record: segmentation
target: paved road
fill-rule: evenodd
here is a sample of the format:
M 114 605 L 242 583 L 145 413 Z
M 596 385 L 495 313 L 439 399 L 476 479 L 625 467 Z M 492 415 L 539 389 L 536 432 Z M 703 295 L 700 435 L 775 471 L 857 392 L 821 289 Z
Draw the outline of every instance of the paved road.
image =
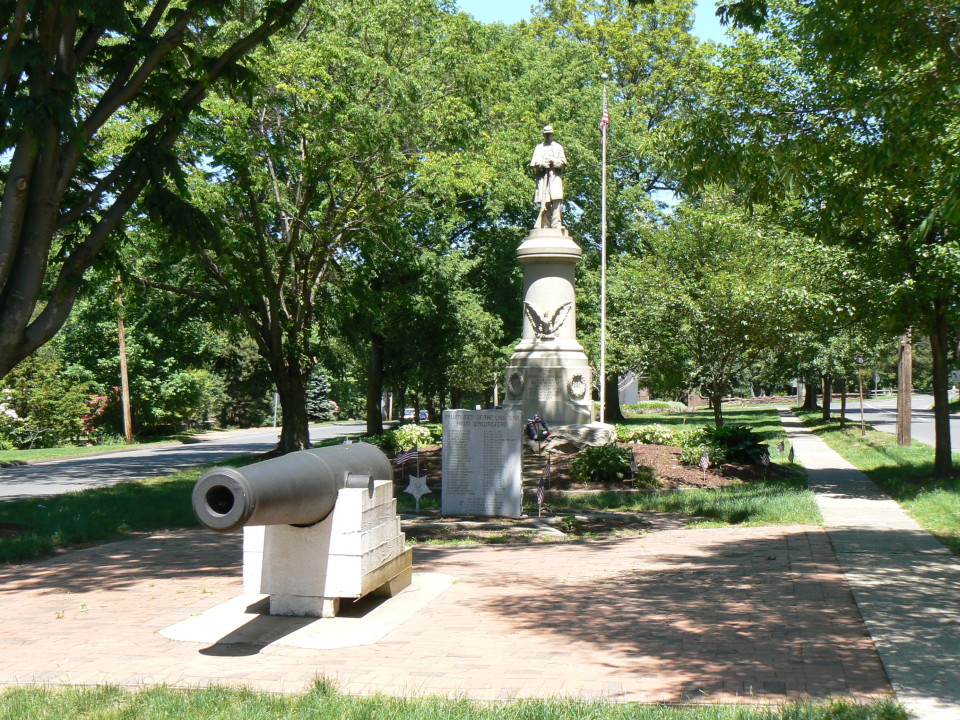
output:
M 935 442 L 934 427 L 933 397 L 929 395 L 912 395 L 912 439 L 934 446 Z M 896 398 L 887 400 L 865 400 L 864 405 L 864 420 L 878 431 L 896 434 Z M 951 419 L 951 445 L 954 450 L 960 450 L 960 417 L 953 415 Z M 847 417 L 850 421 L 860 423 L 859 399 L 848 400 Z M 839 411 L 839 405 L 834 405 L 834 411 Z
M 10 468 L 0 469 L 0 501 L 35 496 L 47 496 L 94 487 L 101 487 L 136 479 L 169 474 L 192 466 L 217 462 L 244 455 L 267 452 L 276 446 L 279 430 L 271 428 L 210 433 L 193 438 L 193 442 L 143 447 L 133 450 L 63 459 Z M 365 429 L 364 423 L 340 423 L 311 428 L 311 440 L 315 442 L 332 437 L 362 433 Z

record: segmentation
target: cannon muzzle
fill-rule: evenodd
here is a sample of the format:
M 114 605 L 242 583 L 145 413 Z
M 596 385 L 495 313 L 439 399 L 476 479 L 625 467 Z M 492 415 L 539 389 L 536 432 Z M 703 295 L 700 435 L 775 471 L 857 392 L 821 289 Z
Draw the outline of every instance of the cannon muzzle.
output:
M 202 526 L 217 532 L 230 532 L 244 526 L 269 525 L 310 525 L 321 521 L 333 510 L 339 490 L 346 487 L 373 487 L 373 480 L 392 480 L 392 468 L 386 456 L 375 446 L 365 443 L 354 443 L 295 452 L 238 469 L 226 467 L 214 468 L 203 475 L 194 487 L 192 498 L 194 511 Z

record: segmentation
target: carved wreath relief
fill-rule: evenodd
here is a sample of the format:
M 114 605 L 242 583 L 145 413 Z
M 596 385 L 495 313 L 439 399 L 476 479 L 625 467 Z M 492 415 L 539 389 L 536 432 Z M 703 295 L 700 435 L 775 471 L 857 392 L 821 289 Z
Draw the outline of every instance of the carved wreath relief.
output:
M 508 391 L 515 396 L 521 394 L 523 387 L 523 376 L 519 371 L 515 371 L 508 377 Z
M 583 375 L 579 373 L 573 375 L 567 385 L 567 390 L 571 397 L 576 400 L 580 400 L 585 396 L 587 388 L 587 384 Z
M 524 313 L 531 323 L 538 341 L 556 339 L 559 331 L 569 314 L 572 307 L 572 302 L 564 303 L 551 314 L 547 311 L 542 315 L 535 310 L 528 302 L 524 302 Z

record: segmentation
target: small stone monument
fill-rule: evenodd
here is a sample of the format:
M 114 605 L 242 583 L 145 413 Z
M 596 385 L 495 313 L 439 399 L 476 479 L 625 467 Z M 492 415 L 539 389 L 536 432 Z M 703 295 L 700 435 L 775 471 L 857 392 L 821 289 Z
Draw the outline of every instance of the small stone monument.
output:
M 524 418 L 539 414 L 552 426 L 589 424 L 593 419 L 592 376 L 589 362 L 576 336 L 575 268 L 583 252 L 562 224 L 563 185 L 560 170 L 568 164 L 562 147 L 553 140 L 553 127 L 544 127 L 544 142 L 538 145 L 530 164 L 537 170 L 537 190 L 534 200 L 541 208 L 535 226 L 516 252 L 524 272 L 523 329 L 521 342 L 517 346 L 506 371 L 504 408 L 520 410 Z
M 520 517 L 522 512 L 521 446 L 522 428 L 521 413 L 515 410 L 446 410 L 443 414 L 442 491 L 441 512 L 445 515 L 474 515 Z

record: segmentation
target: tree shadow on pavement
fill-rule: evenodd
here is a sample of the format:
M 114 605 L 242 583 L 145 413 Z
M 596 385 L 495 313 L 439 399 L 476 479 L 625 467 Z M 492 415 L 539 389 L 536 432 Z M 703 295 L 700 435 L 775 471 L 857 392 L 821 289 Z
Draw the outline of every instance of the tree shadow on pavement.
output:
M 824 697 L 835 694 L 870 696 L 889 693 L 890 687 L 844 577 L 837 567 L 827 539 L 821 531 L 778 527 L 767 537 L 744 537 L 736 531 L 685 531 L 662 533 L 669 542 L 638 551 L 626 541 L 571 543 L 560 548 L 531 548 L 524 559 L 519 551 L 507 551 L 501 559 L 503 574 L 509 575 L 510 585 L 479 603 L 483 613 L 506 619 L 520 632 L 609 653 L 618 670 L 637 676 L 676 676 L 688 678 L 680 696 L 692 700 L 723 692 L 783 699 L 806 696 Z M 469 561 L 469 555 L 433 548 L 417 557 L 441 572 L 456 573 L 455 567 Z M 608 563 L 597 554 L 610 550 L 628 551 L 626 562 Z M 491 573 L 477 579 L 490 582 Z

